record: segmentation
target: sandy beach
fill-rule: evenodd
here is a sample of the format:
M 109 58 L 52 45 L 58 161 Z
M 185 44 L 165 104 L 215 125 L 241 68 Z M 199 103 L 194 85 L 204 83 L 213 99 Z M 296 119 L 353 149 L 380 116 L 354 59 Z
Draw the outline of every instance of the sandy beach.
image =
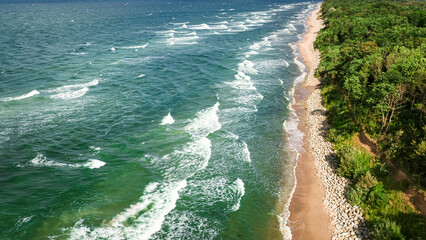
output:
M 299 156 L 296 172 L 297 185 L 290 205 L 290 227 L 292 230 L 292 235 L 293 239 L 330 239 L 331 237 L 329 218 L 322 202 L 324 195 L 323 189 L 320 177 L 316 173 L 316 169 L 313 156 L 309 151 L 306 151 Z M 314 49 L 313 44 L 316 38 L 318 32 L 322 27 L 322 21 L 318 18 L 319 14 L 319 4 L 318 9 L 314 10 L 307 21 L 308 29 L 302 40 L 298 45 L 304 63 L 307 67 L 308 71 L 304 82 L 299 84 L 295 88 L 295 96 L 296 103 L 291 106 L 302 120 L 298 127 L 305 134 L 304 141 L 304 149 L 310 149 L 309 142 L 310 138 L 306 123 L 302 119 L 305 119 L 306 111 L 304 107 L 304 103 L 308 95 L 312 93 L 314 89 L 320 82 L 314 77 L 314 73 L 319 63 L 320 57 L 318 51 Z

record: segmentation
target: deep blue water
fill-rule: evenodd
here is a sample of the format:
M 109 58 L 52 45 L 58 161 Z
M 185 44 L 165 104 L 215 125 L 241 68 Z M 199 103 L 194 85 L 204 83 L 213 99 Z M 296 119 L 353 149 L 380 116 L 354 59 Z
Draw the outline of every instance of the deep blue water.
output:
M 293 170 L 296 159 L 283 124 L 287 120 L 287 128 L 293 127 L 289 108 L 294 81 L 301 76 L 301 67 L 296 58 L 295 44 L 305 30 L 305 21 L 317 2 L 273 1 L 237 1 L 79 2 L 54 2 L 0 3 L 0 239 L 280 239 L 286 234 L 287 202 L 294 186 Z

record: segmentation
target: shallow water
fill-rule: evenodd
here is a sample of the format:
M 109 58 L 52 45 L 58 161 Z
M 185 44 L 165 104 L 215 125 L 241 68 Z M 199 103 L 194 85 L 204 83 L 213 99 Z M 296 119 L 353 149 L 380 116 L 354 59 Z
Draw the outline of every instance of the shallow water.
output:
M 295 156 L 292 149 L 297 148 L 296 119 L 291 119 L 289 107 L 294 82 L 301 77 L 301 65 L 295 59 L 295 44 L 305 30 L 305 21 L 316 2 L 278 1 L 247 2 L 243 1 L 178 2 L 157 1 L 153 2 L 106 2 L 0 3 L 0 199 L 0 233 L 4 239 L 179 239 L 281 239 L 288 214 L 282 206 L 289 198 L 293 189 Z M 285 129 L 295 136 L 290 145 Z

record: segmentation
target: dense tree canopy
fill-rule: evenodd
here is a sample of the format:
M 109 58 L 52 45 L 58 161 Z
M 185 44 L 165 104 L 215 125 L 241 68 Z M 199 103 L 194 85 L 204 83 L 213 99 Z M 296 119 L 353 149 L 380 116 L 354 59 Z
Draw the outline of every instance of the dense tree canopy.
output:
M 423 189 L 426 185 L 426 96 L 426 5 L 425 1 L 355 0 L 324 0 L 321 11 L 325 26 L 318 35 L 315 45 L 321 52 L 321 61 L 316 73 L 322 81 L 322 97 L 327 110 L 329 126 L 328 139 L 335 143 L 339 161 L 337 172 L 351 181 L 346 194 L 347 200 L 352 204 L 361 206 L 374 239 L 426 239 L 425 222 L 419 211 L 415 209 L 406 194 L 412 188 Z M 378 142 L 381 154 L 379 159 L 366 152 L 356 141 L 358 133 L 367 134 Z M 410 177 L 403 181 L 396 181 L 386 164 L 390 160 L 398 167 L 409 173 Z
M 339 93 L 342 97 L 334 98 L 324 96 L 326 103 L 336 107 L 335 111 L 330 113 L 341 114 L 354 123 L 342 125 L 334 124 L 334 131 L 342 134 L 364 129 L 372 136 L 379 140 L 383 153 L 400 166 L 413 173 L 419 181 L 425 180 L 426 160 L 426 99 L 425 95 L 426 87 L 426 3 L 419 1 L 366 1 L 344 0 L 326 0 L 322 6 L 322 15 L 325 21 L 325 27 L 320 33 L 315 44 L 321 53 L 322 59 L 317 74 L 322 78 L 324 86 L 332 87 L 333 91 Z

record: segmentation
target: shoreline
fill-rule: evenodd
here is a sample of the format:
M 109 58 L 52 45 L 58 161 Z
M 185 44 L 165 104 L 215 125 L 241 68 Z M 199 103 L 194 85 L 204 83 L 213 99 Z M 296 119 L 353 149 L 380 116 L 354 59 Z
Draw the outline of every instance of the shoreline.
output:
M 300 152 L 295 170 L 296 184 L 294 192 L 290 202 L 289 212 L 290 210 L 289 224 L 292 235 L 292 239 L 331 239 L 330 221 L 324 205 L 321 200 L 324 198 L 324 193 L 321 180 L 317 174 L 317 170 L 314 162 L 314 158 L 310 152 L 310 130 L 306 120 L 306 110 L 304 106 L 307 99 L 315 89 L 319 82 L 314 76 L 315 71 L 319 63 L 319 52 L 314 50 L 313 43 L 316 39 L 317 33 L 322 27 L 322 21 L 318 20 L 320 3 L 317 8 L 311 12 L 310 16 L 307 21 L 308 30 L 304 35 L 302 39 L 297 46 L 307 70 L 304 80 L 296 84 L 294 94 L 295 103 L 291 105 L 300 120 L 298 128 L 304 134 L 302 147 L 305 151 Z
M 289 224 L 293 239 L 370 239 L 371 235 L 367 228 L 363 216 L 359 207 L 350 205 L 347 201 L 345 193 L 349 184 L 348 180 L 336 174 L 337 162 L 337 156 L 332 144 L 326 140 L 327 128 L 326 110 L 322 103 L 320 82 L 314 75 L 320 61 L 320 53 L 313 45 L 319 31 L 323 26 L 323 22 L 319 18 L 320 3 L 317 8 L 312 12 L 307 22 L 308 30 L 297 45 L 307 70 L 304 81 L 296 85 L 294 95 L 295 103 L 291 105 L 301 121 L 297 128 L 304 134 L 303 143 L 303 151 L 298 158 L 295 171 L 296 183 L 294 193 L 290 201 L 289 213 L 290 211 Z

